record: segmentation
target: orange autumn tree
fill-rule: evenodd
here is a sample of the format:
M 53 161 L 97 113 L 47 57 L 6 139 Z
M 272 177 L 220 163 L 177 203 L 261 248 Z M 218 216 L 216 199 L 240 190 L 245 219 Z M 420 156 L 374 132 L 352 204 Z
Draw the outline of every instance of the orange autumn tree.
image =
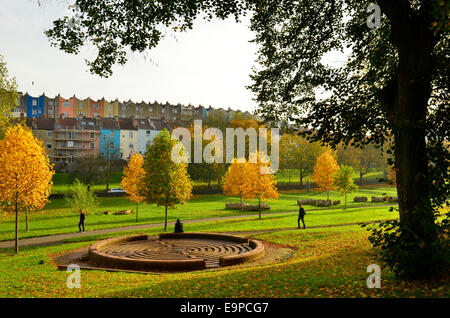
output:
M 248 179 L 249 165 L 243 158 L 239 159 L 234 158 L 225 175 L 222 179 L 223 187 L 223 191 L 225 195 L 236 196 L 240 196 L 241 210 L 243 210 L 243 194 L 244 194 Z
M 145 175 L 145 172 L 143 166 L 144 161 L 143 157 L 139 154 L 132 154 L 126 167 L 124 167 L 123 173 L 122 180 L 120 184 L 123 189 L 128 195 L 128 199 L 132 202 L 136 202 L 136 222 L 138 222 L 138 212 L 139 204 L 145 200 L 145 197 L 139 194 L 139 190 L 142 186 L 142 181 Z
M 327 192 L 327 200 L 329 200 L 329 191 L 336 189 L 333 184 L 334 178 L 335 173 L 339 170 L 339 166 L 333 156 L 327 150 L 317 158 L 313 173 L 313 179 L 317 185 L 320 190 Z
M 258 205 L 259 217 L 261 220 L 261 200 L 273 199 L 277 199 L 279 195 L 277 190 L 276 183 L 276 179 L 275 174 L 265 174 L 261 173 L 262 168 L 270 170 L 270 162 L 267 157 L 260 153 L 254 153 L 249 155 L 249 162 L 247 163 L 248 171 L 245 176 L 246 181 L 246 185 L 244 189 L 243 195 L 244 199 L 258 199 Z
M 2 140 L 0 140 L 0 201 L 5 211 L 15 213 L 15 253 L 19 252 L 18 237 L 18 218 L 19 212 L 26 208 L 35 210 L 42 209 L 48 201 L 50 193 L 54 171 L 41 141 L 35 138 L 30 130 L 20 125 L 16 125 L 8 128 Z

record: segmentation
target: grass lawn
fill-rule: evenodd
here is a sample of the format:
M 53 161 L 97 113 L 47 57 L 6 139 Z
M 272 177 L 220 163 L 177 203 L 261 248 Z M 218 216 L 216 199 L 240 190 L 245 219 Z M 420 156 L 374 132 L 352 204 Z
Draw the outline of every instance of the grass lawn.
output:
M 53 178 L 53 182 L 52 193 L 66 193 L 69 189 L 69 182 L 68 173 L 55 173 Z M 278 183 L 287 184 L 290 182 L 292 184 L 299 184 L 299 174 L 297 170 L 291 169 L 279 169 L 276 175 Z M 111 178 L 109 188 L 121 188 L 120 184 L 122 176 L 122 172 L 113 172 Z M 383 177 L 383 172 L 374 170 L 369 172 L 363 177 L 363 181 L 375 181 Z M 91 188 L 96 191 L 106 191 L 106 183 L 98 185 L 95 185 Z M 204 187 L 208 186 L 208 182 L 204 181 L 194 181 L 194 186 L 199 186 Z M 303 178 L 303 182 L 313 182 L 311 174 Z M 359 182 L 359 174 L 355 172 L 353 178 L 356 184 L 360 183 Z M 217 181 L 211 181 L 211 185 L 216 186 L 218 185 Z M 290 181 L 289 179 L 289 175 L 291 176 Z
M 392 214 L 386 206 L 375 209 L 353 209 L 357 207 L 383 205 L 383 203 L 358 203 L 352 202 L 354 196 L 367 196 L 370 202 L 370 196 L 396 195 L 396 188 L 378 188 L 370 187 L 361 189 L 348 197 L 348 209 L 343 211 L 343 197 L 331 192 L 331 199 L 340 199 L 342 204 L 326 210 L 313 206 L 304 206 L 307 212 L 306 221 L 308 225 L 323 225 L 367 221 L 392 218 Z M 86 229 L 89 230 L 118 227 L 140 224 L 159 223 L 164 221 L 164 208 L 142 204 L 139 208 L 139 223 L 135 221 L 135 214 L 127 215 L 104 215 L 102 211 L 109 211 L 114 212 L 125 209 L 135 209 L 135 205 L 123 197 L 117 198 L 101 198 L 101 205 L 98 210 L 88 215 L 86 219 Z M 78 231 L 77 225 L 79 216 L 65 207 L 65 201 L 61 199 L 54 199 L 41 211 L 30 213 L 29 218 L 30 231 L 26 233 L 23 213 L 19 220 L 20 238 L 66 233 Z M 178 217 L 182 220 L 209 218 L 247 214 L 257 215 L 257 212 L 245 212 L 225 210 L 225 202 L 239 202 L 239 198 L 220 195 L 195 195 L 188 204 L 169 211 L 169 221 L 175 221 Z M 314 191 L 308 192 L 297 190 L 282 191 L 278 200 L 269 202 L 271 209 L 263 213 L 298 211 L 296 200 L 302 198 L 309 198 L 326 199 L 326 193 Z M 14 215 L 3 215 L 0 219 L 0 240 L 14 239 L 14 232 L 15 220 Z M 280 224 L 279 229 L 294 224 L 289 218 L 296 218 L 295 214 L 289 216 L 271 217 L 283 220 Z M 264 222 L 271 223 L 270 219 L 265 219 L 269 216 L 264 216 Z M 257 204 L 257 201 L 251 201 L 247 203 Z
M 23 248 L 18 256 L 7 250 L 0 250 L 0 297 L 224 297 L 384 297 L 449 297 L 449 277 L 428 281 L 405 281 L 397 279 L 387 268 L 381 268 L 381 289 L 370 289 L 366 287 L 366 280 L 369 275 L 366 271 L 368 264 L 379 264 L 367 238 L 368 232 L 358 226 L 345 226 L 343 227 L 299 230 L 282 230 L 269 233 L 255 234 L 254 238 L 291 246 L 297 250 L 291 258 L 276 263 L 244 268 L 233 268 L 172 274 L 144 274 L 98 271 L 81 271 L 81 289 L 70 289 L 66 287 L 67 272 L 57 270 L 50 260 L 48 254 L 59 253 L 88 245 L 93 242 L 80 242 L 48 247 L 33 247 Z M 216 224 L 214 230 L 228 230 L 228 223 Z M 202 230 L 201 225 L 197 228 L 192 226 L 191 230 Z M 155 229 L 148 234 L 156 233 L 159 229 Z M 242 219 L 242 224 L 248 223 Z

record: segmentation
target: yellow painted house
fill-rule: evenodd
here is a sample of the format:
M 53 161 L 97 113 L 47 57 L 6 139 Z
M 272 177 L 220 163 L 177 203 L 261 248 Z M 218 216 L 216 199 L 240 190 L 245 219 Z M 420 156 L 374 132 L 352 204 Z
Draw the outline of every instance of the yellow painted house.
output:
M 103 117 L 106 118 L 113 118 L 119 114 L 119 103 L 117 99 L 115 101 L 111 102 L 106 101 L 103 97 L 102 101 L 104 101 L 104 112 Z

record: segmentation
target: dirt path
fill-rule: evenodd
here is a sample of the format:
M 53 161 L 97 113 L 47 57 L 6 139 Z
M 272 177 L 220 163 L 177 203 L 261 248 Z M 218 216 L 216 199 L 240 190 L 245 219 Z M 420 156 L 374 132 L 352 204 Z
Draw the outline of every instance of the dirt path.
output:
M 112 233 L 134 230 L 147 229 L 164 226 L 164 223 L 154 223 L 152 224 L 143 224 L 131 226 L 103 229 L 93 230 L 79 233 L 81 232 L 60 234 L 20 239 L 19 246 L 23 247 L 32 246 L 43 246 L 64 244 L 65 240 L 79 237 Z M 240 215 L 221 217 L 188 220 L 182 221 L 186 224 L 233 219 L 248 218 L 255 217 L 255 214 L 247 214 L 245 215 Z M 233 232 L 236 234 L 242 233 L 243 234 L 251 234 L 263 232 L 268 232 L 293 229 L 297 229 L 294 226 L 293 228 L 268 230 L 241 232 Z M 307 228 L 321 228 L 341 226 L 362 224 L 360 221 L 355 223 L 349 223 L 333 225 L 317 226 L 312 226 Z M 13 240 L 0 242 L 0 248 L 13 248 L 15 243 Z M 288 211 L 284 212 L 264 213 L 265 216 L 274 216 L 292 213 L 299 213 L 296 211 Z M 176 222 L 168 222 L 168 227 L 172 227 Z M 375 207 L 373 206 L 363 206 L 354 208 L 364 208 Z M 378 206 L 391 206 L 389 205 L 375 205 Z M 332 209 L 319 209 L 322 210 L 334 210 Z

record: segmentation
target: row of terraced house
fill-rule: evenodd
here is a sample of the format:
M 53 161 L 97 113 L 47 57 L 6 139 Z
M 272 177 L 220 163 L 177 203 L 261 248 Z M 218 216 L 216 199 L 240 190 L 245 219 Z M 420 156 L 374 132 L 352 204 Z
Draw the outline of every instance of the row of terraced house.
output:
M 169 129 L 166 121 L 159 119 L 145 119 L 123 118 L 114 117 L 116 118 L 25 118 L 24 120 L 27 126 L 31 128 L 35 136 L 42 141 L 51 162 L 55 163 L 55 167 L 60 169 L 69 165 L 78 158 L 86 156 L 109 158 L 113 160 L 122 159 L 127 160 L 132 153 L 136 153 L 145 154 L 147 145 L 151 144 L 155 136 L 164 128 Z
M 26 93 L 24 94 L 18 92 L 18 106 L 13 110 L 12 117 L 23 119 L 32 130 L 34 135 L 42 141 L 51 162 L 55 164 L 57 170 L 65 169 L 78 158 L 86 156 L 128 160 L 132 153 L 145 154 L 147 145 L 151 144 L 155 136 L 164 128 L 170 129 L 177 126 L 187 126 L 195 119 L 205 119 L 212 112 L 222 112 L 222 117 L 227 120 L 231 120 L 235 114 L 239 113 L 248 118 L 253 117 L 249 112 L 242 113 L 238 111 L 209 108 L 180 105 L 162 104 L 156 102 L 148 103 L 121 102 L 117 100 L 110 102 L 103 99 L 95 101 L 89 98 L 82 100 L 75 97 L 65 99 L 59 95 L 53 98 L 48 97 L 44 94 L 38 97 L 34 97 Z
M 79 99 L 75 96 L 67 99 L 59 95 L 52 98 L 43 94 L 37 97 L 32 96 L 27 93 L 23 94 L 19 92 L 18 105 L 13 112 L 13 117 L 40 118 L 135 118 L 162 119 L 168 121 L 178 122 L 182 125 L 190 122 L 195 119 L 204 119 L 212 112 L 217 111 L 222 112 L 225 118 L 231 120 L 234 114 L 241 112 L 230 109 L 215 109 L 210 106 L 207 108 L 202 106 L 184 105 L 179 104 L 173 105 L 167 102 L 164 104 L 156 102 L 134 102 L 130 100 L 121 102 L 117 100 L 112 101 L 108 101 L 103 98 L 100 100 L 94 100 L 90 98 L 83 99 Z M 243 117 L 251 117 L 251 114 L 247 112 L 242 112 Z

